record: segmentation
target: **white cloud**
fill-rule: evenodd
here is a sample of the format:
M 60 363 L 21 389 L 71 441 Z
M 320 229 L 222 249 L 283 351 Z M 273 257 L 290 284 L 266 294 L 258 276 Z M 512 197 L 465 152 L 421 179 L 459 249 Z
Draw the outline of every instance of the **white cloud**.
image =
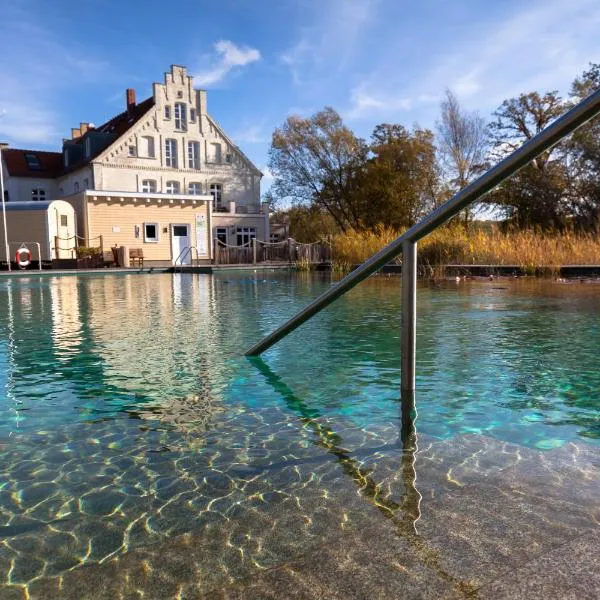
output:
M 349 109 L 344 112 L 344 116 L 349 119 L 359 119 L 393 114 L 402 111 L 406 111 L 412 107 L 412 102 L 410 98 L 393 95 L 386 95 L 379 92 L 366 91 L 366 86 L 362 85 L 353 90 L 351 94 L 351 105 Z
M 246 66 L 261 59 L 261 54 L 259 50 L 245 46 L 238 46 L 234 42 L 227 40 L 220 40 L 214 44 L 215 53 L 218 57 L 215 64 L 210 68 L 204 71 L 198 72 L 194 77 L 194 84 L 200 86 L 206 86 L 221 82 L 234 68 Z
M 270 135 L 265 130 L 265 122 L 260 122 L 262 123 L 250 125 L 249 126 L 233 132 L 231 137 L 236 143 L 255 144 L 265 143 L 270 141 Z
M 22 145 L 34 148 L 41 146 L 59 146 L 63 132 L 59 112 L 52 106 L 57 93 L 86 82 L 93 82 L 107 72 L 108 63 L 89 57 L 72 43 L 66 44 L 51 31 L 35 21 L 35 15 L 22 9 L 18 2 L 7 6 L 3 16 L 4 45 L 12 49 L 9 59 L 0 62 L 0 141 L 7 141 L 12 145 Z
M 298 41 L 280 55 L 280 61 L 289 68 L 294 84 L 298 86 L 304 85 L 318 73 L 328 77 L 346 68 L 353 56 L 359 53 L 361 48 L 358 42 L 361 36 L 367 35 L 368 25 L 375 18 L 377 4 L 382 0 L 313 0 L 302 4 L 302 11 L 308 18 L 308 23 L 301 28 Z

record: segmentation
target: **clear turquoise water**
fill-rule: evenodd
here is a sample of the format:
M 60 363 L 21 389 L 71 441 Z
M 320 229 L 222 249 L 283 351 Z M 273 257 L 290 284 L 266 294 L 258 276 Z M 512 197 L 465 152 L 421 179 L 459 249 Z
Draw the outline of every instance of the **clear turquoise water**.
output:
M 332 284 L 329 277 L 275 273 L 264 274 L 91 276 L 87 277 L 37 277 L 0 281 L 0 466 L 0 582 L 21 583 L 60 573 L 80 564 L 105 561 L 126 550 L 213 523 L 248 504 L 293 497 L 306 476 L 313 480 L 316 461 L 344 462 L 398 451 L 400 290 L 397 278 L 374 278 L 359 286 L 256 361 L 243 358 L 242 351 Z M 473 433 L 542 450 L 550 450 L 576 440 L 600 443 L 600 285 L 562 285 L 551 282 L 484 281 L 421 287 L 418 297 L 417 384 L 418 432 L 441 439 Z M 339 450 L 315 458 L 315 446 L 329 450 L 329 437 Z

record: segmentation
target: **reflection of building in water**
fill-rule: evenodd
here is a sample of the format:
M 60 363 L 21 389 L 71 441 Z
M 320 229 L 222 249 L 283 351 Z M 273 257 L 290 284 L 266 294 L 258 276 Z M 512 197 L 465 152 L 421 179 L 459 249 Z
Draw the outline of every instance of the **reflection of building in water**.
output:
M 211 277 L 194 277 L 190 275 L 157 275 L 149 276 L 127 275 L 116 277 L 91 278 L 86 285 L 86 294 L 93 298 L 88 317 L 89 326 L 96 344 L 96 350 L 104 362 L 106 377 L 124 391 L 128 391 L 137 406 L 141 395 L 145 403 L 159 401 L 166 406 L 178 399 L 188 406 L 190 398 L 207 395 L 213 372 L 218 372 L 222 358 L 217 350 L 219 345 L 214 323 L 213 281 Z
M 55 350 L 60 357 L 61 351 L 72 352 L 82 341 L 82 329 L 81 310 L 79 296 L 79 282 L 77 277 L 66 277 L 64 278 L 53 278 L 49 283 L 52 324 L 52 337 Z

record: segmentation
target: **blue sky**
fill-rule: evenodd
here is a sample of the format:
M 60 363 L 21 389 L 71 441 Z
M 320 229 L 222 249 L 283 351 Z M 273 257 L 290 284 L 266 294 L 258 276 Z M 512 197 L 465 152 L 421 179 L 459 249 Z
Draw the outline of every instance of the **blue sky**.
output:
M 198 86 L 208 89 L 208 110 L 265 174 L 268 186 L 267 154 L 271 132 L 291 113 L 308 115 L 326 105 L 333 106 L 359 135 L 368 136 L 376 123 L 391 122 L 432 127 L 439 113 L 440 98 L 447 86 L 454 90 L 464 106 L 487 117 L 503 100 L 524 91 L 557 89 L 566 95 L 571 81 L 592 62 L 600 62 L 600 2 L 596 0 L 419 0 L 243 0 L 155 2 L 151 0 L 0 0 L 0 140 L 22 147 L 58 150 L 62 138 L 82 120 L 99 124 L 124 109 L 124 88 L 135 87 L 139 101 L 151 95 L 151 82 L 160 81 L 171 63 L 187 65 Z

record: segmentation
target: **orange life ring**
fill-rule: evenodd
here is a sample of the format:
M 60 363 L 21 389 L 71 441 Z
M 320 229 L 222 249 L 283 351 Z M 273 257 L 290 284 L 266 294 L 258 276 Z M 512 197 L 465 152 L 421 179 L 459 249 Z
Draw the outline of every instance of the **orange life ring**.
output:
M 16 252 L 15 260 L 18 266 L 23 269 L 27 267 L 31 263 L 32 255 L 29 249 L 25 247 L 20 247 Z M 25 260 L 21 259 L 23 254 L 27 255 L 26 256 Z

